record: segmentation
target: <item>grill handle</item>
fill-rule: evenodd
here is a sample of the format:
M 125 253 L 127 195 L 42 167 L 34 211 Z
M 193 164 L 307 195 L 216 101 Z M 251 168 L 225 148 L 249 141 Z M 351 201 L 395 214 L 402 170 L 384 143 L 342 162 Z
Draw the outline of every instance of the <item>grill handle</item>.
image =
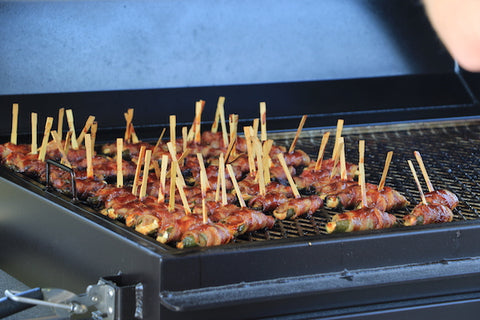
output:
M 34 305 L 20 302 L 16 302 L 12 300 L 7 297 L 0 298 L 0 319 L 27 309 L 36 306 Z M 16 294 L 16 296 L 25 297 L 39 300 L 43 300 L 43 294 L 41 288 L 36 288 Z

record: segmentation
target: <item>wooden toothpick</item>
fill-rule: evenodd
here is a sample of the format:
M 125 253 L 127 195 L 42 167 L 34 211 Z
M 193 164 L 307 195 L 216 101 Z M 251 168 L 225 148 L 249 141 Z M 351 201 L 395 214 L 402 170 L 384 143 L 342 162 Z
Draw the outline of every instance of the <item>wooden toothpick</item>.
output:
M 424 194 L 415 169 L 411 160 L 407 160 L 409 166 L 411 171 L 420 194 L 421 199 L 423 204 L 426 205 L 427 203 L 426 199 Z
M 321 169 L 322 161 L 323 161 L 324 153 L 330 134 L 330 132 L 325 132 L 322 138 L 321 144 L 320 146 L 318 155 L 315 167 L 315 171 L 317 171 Z
M 61 140 L 62 138 L 63 140 L 63 124 L 64 120 L 65 108 L 60 108 L 58 112 L 58 115 L 57 132 Z
M 85 138 L 84 136 L 85 142 L 86 153 L 87 165 L 87 178 L 93 178 L 94 176 L 93 167 L 92 156 L 93 158 L 92 151 L 92 141 L 91 134 L 85 134 Z
M 217 133 L 218 131 L 218 125 L 220 121 L 221 111 L 221 109 L 225 109 L 224 108 L 225 97 L 221 96 L 220 96 L 217 103 L 217 107 L 213 123 L 212 122 L 211 132 L 213 133 Z
M 72 145 L 72 149 L 77 150 L 79 149 L 76 136 L 74 122 L 73 113 L 72 109 L 67 109 L 66 111 L 67 121 L 69 128 L 72 132 L 71 141 Z
M 134 179 L 132 189 L 132 194 L 136 196 L 138 188 L 141 170 L 145 158 L 146 152 L 146 148 L 145 146 L 141 146 L 137 163 Z
M 289 182 L 291 188 L 295 197 L 296 198 L 300 198 L 301 196 L 295 183 L 292 177 L 287 165 L 284 157 L 282 153 L 278 153 L 277 156 L 284 171 L 287 177 L 287 179 Z
M 165 155 L 162 155 L 161 168 L 160 181 L 159 185 L 159 189 L 158 202 L 162 202 L 162 204 L 165 200 L 166 182 L 166 181 L 168 162 L 168 155 L 163 154 Z
M 117 187 L 119 188 L 123 187 L 123 159 L 122 155 L 123 149 L 123 139 L 121 138 L 117 138 L 116 143 L 117 141 L 117 152 L 116 156 L 117 174 Z
M 36 154 L 38 153 L 38 149 L 37 142 L 38 138 L 37 137 L 38 117 L 37 113 L 33 112 L 31 114 L 32 139 L 31 148 L 31 152 L 32 154 Z
M 62 146 L 60 138 L 56 132 L 56 131 L 53 130 L 50 132 L 54 140 L 54 142 L 61 155 L 61 163 L 71 168 L 72 167 Z
M 18 113 L 19 107 L 17 103 L 14 103 L 12 106 L 12 120 L 11 137 L 10 142 L 15 145 L 17 144 L 17 140 L 18 122 Z
M 389 168 L 393 155 L 393 151 L 389 151 L 387 154 L 387 155 L 383 171 L 381 179 L 377 190 L 379 191 L 383 190 L 384 186 L 386 181 L 387 175 Z
M 53 123 L 53 117 L 47 117 L 45 127 L 44 134 L 42 142 L 40 149 L 38 160 L 45 161 L 46 151 L 49 139 L 50 133 L 51 128 Z
M 232 164 L 227 164 L 226 166 L 231 179 L 235 189 L 239 203 L 242 208 L 246 207 L 246 204 L 244 200 L 239 186 L 237 180 L 236 180 L 234 171 L 231 165 Z
M 427 185 L 428 191 L 430 192 L 434 191 L 434 188 L 432 183 L 431 182 L 427 172 L 421 156 L 419 152 L 418 151 L 414 151 L 414 154 L 417 161 L 420 167 L 422 174 Z
M 360 182 L 362 198 L 362 207 L 367 207 L 367 203 L 365 175 L 364 161 L 365 147 L 365 141 L 360 139 L 359 144 L 359 160 L 360 178 L 359 182 Z
M 95 119 L 95 117 L 93 116 L 89 116 L 86 122 L 84 127 L 81 132 L 77 140 L 77 144 L 80 146 L 83 142 L 85 135 L 91 127 Z
M 267 140 L 267 136 L 266 113 L 266 103 L 264 102 L 260 102 L 260 113 L 261 131 L 261 140 L 262 142 Z
M 152 150 L 146 150 L 145 157 L 144 165 L 142 182 L 140 190 L 139 198 L 142 199 L 146 196 L 146 192 L 148 184 L 148 178 L 152 153 Z
M 307 118 L 307 115 L 303 115 L 300 122 L 295 136 L 293 140 L 289 150 L 288 152 L 291 153 L 295 150 L 295 146 L 297 142 L 304 125 Z

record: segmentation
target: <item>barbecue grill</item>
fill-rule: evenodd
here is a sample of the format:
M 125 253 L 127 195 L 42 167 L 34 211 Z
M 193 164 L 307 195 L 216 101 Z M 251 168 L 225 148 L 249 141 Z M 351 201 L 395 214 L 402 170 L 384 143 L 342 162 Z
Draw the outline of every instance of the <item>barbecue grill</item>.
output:
M 377 15 L 391 14 L 394 23 L 408 16 L 406 22 L 391 31 L 391 38 L 417 45 L 415 52 L 401 50 L 407 66 L 399 75 L 394 71 L 373 75 L 338 77 L 327 75 L 323 79 L 262 83 L 206 85 L 99 91 L 58 92 L 54 87 L 47 93 L 24 93 L 20 87 L 17 92 L 0 95 L 0 103 L 6 111 L 14 103 L 20 103 L 21 114 L 19 143 L 29 143 L 29 124 L 26 117 L 32 110 L 45 115 L 55 115 L 59 106 L 71 106 L 78 120 L 94 114 L 99 123 L 98 144 L 111 141 L 124 133 L 123 111 L 134 105 L 136 132 L 142 140 L 155 142 L 173 107 L 180 126 L 189 125 L 193 117 L 193 102 L 199 99 L 207 101 L 202 124 L 209 128 L 218 96 L 227 97 L 226 112 L 240 114 L 240 125 L 249 124 L 258 114 L 258 102 L 267 101 L 269 137 L 278 144 L 288 146 L 294 138 L 296 127 L 303 113 L 310 115 L 296 146 L 315 158 L 323 133 L 334 129 L 337 119 L 346 119 L 344 131 L 347 161 L 358 162 L 358 140 L 366 140 L 366 180 L 375 184 L 379 182 L 386 153 L 393 149 L 394 158 L 386 183 L 405 195 L 411 203 L 406 209 L 394 211 L 399 220 L 421 200 L 407 164 L 415 149 L 421 152 L 434 186 L 451 190 L 458 195 L 460 203 L 454 211 L 454 221 L 450 223 L 328 235 L 324 227 L 336 211 L 323 209 L 311 216 L 276 222 L 274 228 L 242 235 L 229 244 L 210 248 L 179 249 L 158 242 L 100 214 L 95 208 L 52 190 L 32 179 L 0 166 L 1 231 L 2 269 L 32 287 L 57 287 L 80 293 L 101 278 L 112 283 L 117 293 L 114 319 L 215 319 L 276 318 L 383 319 L 472 317 L 480 307 L 480 252 L 476 246 L 480 239 L 480 159 L 480 120 L 478 113 L 480 90 L 480 76 L 459 69 L 436 39 L 419 5 L 415 2 L 393 1 L 387 6 L 379 1 L 353 1 L 352 3 L 378 9 Z M 2 117 L 1 122 L 2 143 L 8 141 L 10 118 Z M 325 5 L 334 11 L 341 7 L 333 1 Z M 352 21 L 359 23 L 364 20 L 352 16 Z M 387 52 L 379 46 L 380 53 Z

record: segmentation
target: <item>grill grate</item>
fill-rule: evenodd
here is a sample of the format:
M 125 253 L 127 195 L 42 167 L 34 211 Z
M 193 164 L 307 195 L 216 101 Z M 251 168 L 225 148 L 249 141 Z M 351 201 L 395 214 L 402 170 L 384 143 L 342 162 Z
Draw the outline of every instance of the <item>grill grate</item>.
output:
M 413 151 L 418 150 L 421 154 L 433 185 L 437 189 L 449 189 L 458 196 L 460 203 L 454 210 L 454 221 L 480 219 L 480 122 L 476 120 L 390 125 L 369 127 L 345 128 L 343 134 L 345 141 L 347 162 L 358 163 L 358 140 L 365 140 L 365 159 L 366 181 L 378 184 L 382 174 L 385 158 L 388 151 L 395 151 L 389 171 L 386 184 L 401 192 L 411 203 L 407 208 L 393 212 L 401 224 L 403 216 L 412 210 L 421 199 L 406 160 L 414 160 Z M 291 221 L 278 221 L 273 229 L 266 231 L 258 231 L 246 236 L 240 237 L 236 242 L 249 241 L 259 241 L 319 235 L 327 235 L 326 224 L 337 211 L 324 208 L 310 217 L 301 217 Z M 304 131 L 296 146 L 305 151 L 315 160 L 324 130 Z M 279 133 L 270 135 L 278 144 L 289 146 L 295 133 Z M 325 157 L 330 157 L 334 139 L 330 139 L 326 151 Z M 422 186 L 426 191 L 426 186 L 415 161 L 414 161 Z

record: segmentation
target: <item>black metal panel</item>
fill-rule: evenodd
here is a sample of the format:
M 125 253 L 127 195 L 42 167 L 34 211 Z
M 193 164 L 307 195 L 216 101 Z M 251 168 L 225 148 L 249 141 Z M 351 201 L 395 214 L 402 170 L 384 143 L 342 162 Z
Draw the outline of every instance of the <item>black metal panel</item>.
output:
M 339 117 L 345 118 L 347 124 L 358 124 L 453 117 L 469 116 L 478 114 L 475 101 L 458 76 L 453 73 L 442 74 L 307 82 L 250 85 L 141 90 L 68 93 L 58 94 L 11 95 L 0 96 L 0 110 L 6 114 L 10 114 L 12 103 L 20 103 L 19 131 L 30 135 L 30 112 L 39 112 L 39 130 L 44 126 L 44 119 L 48 116 L 56 117 L 59 107 L 73 108 L 77 127 L 81 128 L 90 114 L 95 116 L 101 130 L 98 139 L 106 141 L 113 139 L 117 136 L 105 137 L 103 133 L 115 134 L 118 132 L 104 130 L 114 127 L 123 128 L 124 122 L 123 113 L 129 108 L 135 108 L 134 124 L 140 137 L 156 139 L 161 131 L 160 126 L 168 124 L 168 117 L 172 114 L 176 114 L 179 129 L 182 124 L 190 125 L 193 118 L 195 101 L 202 99 L 207 102 L 202 116 L 203 124 L 207 126 L 213 120 L 217 102 L 219 96 L 226 96 L 226 113 L 238 113 L 241 121 L 248 121 L 259 116 L 259 102 L 266 101 L 269 130 L 294 129 L 298 124 L 298 118 L 303 114 L 310 115 L 305 127 L 333 126 Z M 0 119 L 0 135 L 9 135 L 11 126 L 11 118 L 6 116 Z
M 352 0 L 342 1 L 332 0 L 314 1 L 308 0 L 282 1 L 270 0 L 226 1 L 205 0 L 199 1 L 141 1 L 126 0 L 122 1 L 0 1 L 0 8 L 0 94 L 42 93 L 161 88 L 287 82 L 437 73 L 454 70 L 452 60 L 435 35 L 418 0 Z

